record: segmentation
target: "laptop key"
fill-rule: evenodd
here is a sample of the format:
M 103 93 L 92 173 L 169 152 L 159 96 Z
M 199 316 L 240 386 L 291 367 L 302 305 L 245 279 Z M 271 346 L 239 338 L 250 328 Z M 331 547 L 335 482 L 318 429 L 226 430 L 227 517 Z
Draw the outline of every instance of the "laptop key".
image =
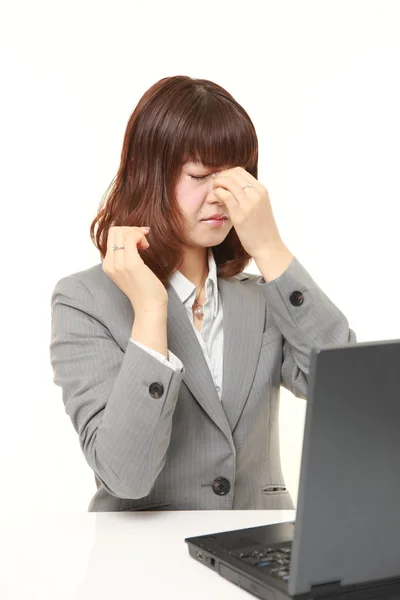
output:
M 250 556 L 242 559 L 245 563 L 250 565 L 252 566 L 256 565 L 259 561 L 259 559 L 255 558 Z
M 263 551 L 258 555 L 263 558 L 265 557 L 268 557 L 270 553 L 267 552 L 267 551 Z
M 280 552 L 275 552 L 274 556 L 276 560 L 285 559 L 287 558 L 286 555 Z
M 266 560 L 259 562 L 254 566 L 259 567 L 264 567 L 268 566 L 269 568 L 271 565 L 271 561 L 264 561 Z
M 285 569 L 273 569 L 269 572 L 274 575 L 280 577 L 282 577 L 288 575 L 288 571 Z

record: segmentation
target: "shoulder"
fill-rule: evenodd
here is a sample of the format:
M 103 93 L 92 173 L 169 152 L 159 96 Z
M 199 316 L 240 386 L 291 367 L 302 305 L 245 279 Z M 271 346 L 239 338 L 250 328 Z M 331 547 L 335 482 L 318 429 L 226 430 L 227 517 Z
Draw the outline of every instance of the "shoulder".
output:
M 72 273 L 62 277 L 56 283 L 53 292 L 53 296 L 59 294 L 65 294 L 70 297 L 79 298 L 96 298 L 100 289 L 104 291 L 108 288 L 111 290 L 115 285 L 102 269 L 102 262 L 89 268 Z

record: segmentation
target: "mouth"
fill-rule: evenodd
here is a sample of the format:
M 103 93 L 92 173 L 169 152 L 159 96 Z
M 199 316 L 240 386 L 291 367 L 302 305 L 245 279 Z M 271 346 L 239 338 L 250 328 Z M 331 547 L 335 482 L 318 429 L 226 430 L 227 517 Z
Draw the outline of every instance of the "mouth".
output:
M 220 215 L 221 214 L 217 214 L 201 220 L 203 222 L 226 221 L 228 218 L 228 216 L 224 214 Z

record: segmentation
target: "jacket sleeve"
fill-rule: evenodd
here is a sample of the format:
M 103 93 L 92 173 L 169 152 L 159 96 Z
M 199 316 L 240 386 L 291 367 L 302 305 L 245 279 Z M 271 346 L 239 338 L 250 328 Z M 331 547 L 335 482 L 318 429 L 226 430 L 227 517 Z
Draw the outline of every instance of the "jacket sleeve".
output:
M 283 356 L 281 368 L 281 384 L 297 397 L 307 399 L 308 377 L 312 347 L 320 347 L 324 345 L 343 345 L 349 343 L 356 343 L 356 334 L 349 326 L 347 319 L 344 315 L 325 294 L 295 256 L 287 269 L 277 278 L 267 283 L 261 276 L 257 283 L 261 286 L 266 298 L 267 310 L 284 337 L 283 348 Z M 293 304 L 290 299 L 291 295 L 295 291 L 303 293 L 303 302 L 298 305 Z
M 87 287 L 73 275 L 58 281 L 51 296 L 51 322 L 50 361 L 54 372 L 53 382 L 61 388 L 66 412 L 70 417 L 74 427 L 78 434 L 81 447 L 88 463 L 109 493 L 117 497 L 134 499 L 148 496 L 165 463 L 166 453 L 170 442 L 173 416 L 184 371 L 178 372 L 129 340 L 124 350 L 120 347 L 102 322 L 98 305 Z M 153 396 L 149 390 L 152 383 L 160 384 L 152 388 Z

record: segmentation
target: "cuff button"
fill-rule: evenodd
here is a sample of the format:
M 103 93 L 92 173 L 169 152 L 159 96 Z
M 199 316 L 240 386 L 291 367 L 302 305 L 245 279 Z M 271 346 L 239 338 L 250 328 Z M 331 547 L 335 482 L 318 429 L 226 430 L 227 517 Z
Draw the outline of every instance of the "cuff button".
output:
M 304 296 L 302 292 L 298 291 L 295 291 L 291 293 L 290 297 L 290 301 L 292 305 L 296 306 L 300 306 L 304 301 Z
M 153 382 L 149 387 L 149 391 L 151 396 L 156 399 L 160 398 L 163 394 L 164 392 L 164 388 L 162 384 L 158 382 Z

